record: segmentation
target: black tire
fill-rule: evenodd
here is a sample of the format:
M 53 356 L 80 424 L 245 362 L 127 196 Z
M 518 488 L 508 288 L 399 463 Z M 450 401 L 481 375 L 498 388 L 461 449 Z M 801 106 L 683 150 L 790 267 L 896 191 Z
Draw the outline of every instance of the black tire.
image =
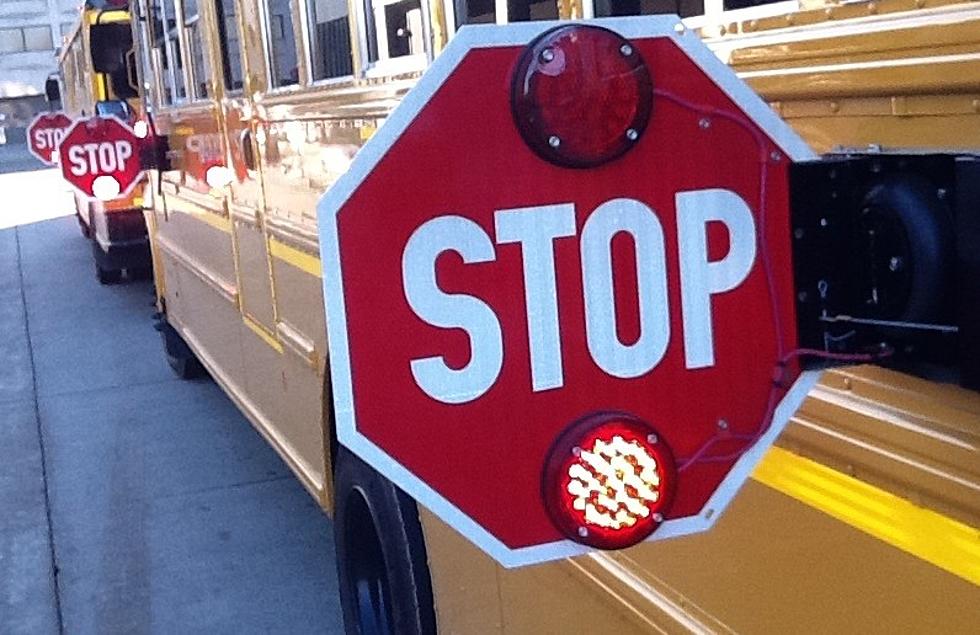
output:
M 415 502 L 390 482 L 341 446 L 336 458 L 334 533 L 340 593 L 346 630 L 349 635 L 426 635 L 436 632 L 434 607 L 423 534 Z
M 165 356 L 168 364 L 178 378 L 185 380 L 197 379 L 206 375 L 206 370 L 180 335 L 167 322 L 162 322 L 158 328 L 160 330 L 163 342 Z
M 98 264 L 96 264 L 96 277 L 99 283 L 103 285 L 117 284 L 121 281 L 122 275 L 122 270 L 118 269 L 114 270 L 105 269 Z

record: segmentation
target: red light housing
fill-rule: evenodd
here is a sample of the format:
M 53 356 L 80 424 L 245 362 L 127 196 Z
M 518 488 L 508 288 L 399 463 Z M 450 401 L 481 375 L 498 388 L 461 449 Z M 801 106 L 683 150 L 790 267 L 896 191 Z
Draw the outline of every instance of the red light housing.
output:
M 547 31 L 530 43 L 518 62 L 513 78 L 511 102 L 514 121 L 523 139 L 534 152 L 549 162 L 566 167 L 580 168 L 595 167 L 621 156 L 637 143 L 646 128 L 652 109 L 652 82 L 649 71 L 638 51 L 626 39 L 605 28 L 585 25 L 568 25 Z
M 670 449 L 650 426 L 636 417 L 622 413 L 597 413 L 574 422 L 558 438 L 549 451 L 542 480 L 542 491 L 545 507 L 556 528 L 571 540 L 601 549 L 622 549 L 643 541 L 661 525 L 672 498 L 676 477 L 675 463 Z

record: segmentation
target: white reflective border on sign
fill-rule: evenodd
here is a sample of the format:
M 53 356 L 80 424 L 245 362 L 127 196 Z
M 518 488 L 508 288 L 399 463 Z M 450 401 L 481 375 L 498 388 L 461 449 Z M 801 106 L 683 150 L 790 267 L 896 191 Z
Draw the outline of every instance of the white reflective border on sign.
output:
M 325 193 L 318 204 L 319 238 L 323 271 L 323 291 L 327 321 L 330 370 L 337 432 L 340 442 L 506 568 L 517 567 L 587 553 L 593 549 L 568 540 L 512 550 L 358 431 L 355 418 L 343 281 L 341 271 L 337 214 L 470 50 L 525 45 L 544 31 L 573 21 L 520 23 L 507 25 L 476 25 L 463 27 L 374 135 L 357 154 L 348 171 Z M 685 29 L 676 16 L 648 16 L 591 20 L 585 23 L 606 27 L 629 39 L 670 37 L 769 137 L 793 161 L 815 160 L 818 156 L 768 105 L 709 50 L 695 33 Z M 807 371 L 799 377 L 775 411 L 774 419 L 765 436 L 740 458 L 698 515 L 666 521 L 649 539 L 656 540 L 706 531 L 714 524 L 820 377 L 817 371 Z

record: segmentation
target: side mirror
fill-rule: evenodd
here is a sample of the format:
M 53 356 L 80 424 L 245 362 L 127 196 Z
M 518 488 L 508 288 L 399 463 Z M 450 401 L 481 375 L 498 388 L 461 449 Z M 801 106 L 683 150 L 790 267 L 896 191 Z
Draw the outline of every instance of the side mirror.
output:
M 60 88 L 57 77 L 49 77 L 45 83 L 45 91 L 46 99 L 49 104 L 61 101 Z

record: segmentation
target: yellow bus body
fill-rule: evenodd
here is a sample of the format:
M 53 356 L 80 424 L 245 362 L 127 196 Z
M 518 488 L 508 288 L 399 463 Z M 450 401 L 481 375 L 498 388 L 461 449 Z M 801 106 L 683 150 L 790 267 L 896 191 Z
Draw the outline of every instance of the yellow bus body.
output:
M 716 527 L 704 534 L 515 570 L 504 570 L 424 509 L 421 513 L 439 631 L 450 633 L 815 632 L 976 632 L 980 609 L 980 394 L 870 366 L 828 371 Z M 217 73 L 185 81 L 208 95 L 164 105 L 160 62 L 145 69 L 158 133 L 168 137 L 173 168 L 152 174 L 154 198 L 150 225 L 161 311 L 213 376 L 329 514 L 333 507 L 332 476 L 336 445 L 331 423 L 324 312 L 315 213 L 316 203 L 424 69 L 407 65 L 382 75 L 354 46 L 351 76 L 311 84 L 308 54 L 297 59 L 298 85 L 272 90 L 261 26 L 266 18 L 259 0 L 225 0 L 242 35 L 241 87 L 229 90 Z M 944 0 L 886 0 L 836 4 L 806 0 L 769 6 L 690 19 L 691 25 L 817 150 L 980 152 L 980 2 Z M 185 166 L 189 151 L 203 143 L 218 143 L 240 173 L 227 187 L 215 188 Z M 227 63 L 216 39 L 221 18 L 212 3 L 201 3 L 197 32 L 211 71 Z M 450 36 L 445 5 L 434 2 L 428 15 L 436 53 Z M 588 14 L 582 1 L 561 2 L 556 11 L 563 20 Z M 148 31 L 137 38 L 143 48 L 164 50 Z

